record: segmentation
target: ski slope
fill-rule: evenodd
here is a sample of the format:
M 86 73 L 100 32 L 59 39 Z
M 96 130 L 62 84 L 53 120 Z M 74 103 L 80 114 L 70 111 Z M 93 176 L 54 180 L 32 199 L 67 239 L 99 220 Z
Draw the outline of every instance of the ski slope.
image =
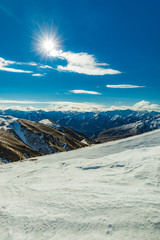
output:
M 156 130 L 149 133 L 113 142 L 101 144 L 63 153 L 59 153 L 52 155 L 48 155 L 27 161 L 8 164 L 0 165 L 0 240 L 7 240 L 107 240 L 160 240 L 160 130 Z

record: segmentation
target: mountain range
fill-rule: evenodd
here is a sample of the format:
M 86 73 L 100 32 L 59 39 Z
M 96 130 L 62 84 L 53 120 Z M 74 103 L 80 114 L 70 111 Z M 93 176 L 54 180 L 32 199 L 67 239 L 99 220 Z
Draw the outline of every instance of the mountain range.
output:
M 160 112 L 150 111 L 145 111 L 123 110 L 116 110 L 104 112 L 81 112 L 63 111 L 65 112 L 57 111 L 52 111 L 36 110 L 32 111 L 28 110 L 23 110 L 7 109 L 5 110 L 0 110 L 0 114 L 5 116 L 9 115 L 14 117 L 38 122 L 44 119 L 48 119 L 56 122 L 59 124 L 72 129 L 79 132 L 83 133 L 90 138 L 99 140 L 102 136 L 106 130 L 113 129 L 115 135 L 116 128 L 125 125 L 128 130 L 128 134 L 121 134 L 121 136 L 128 136 L 132 135 L 131 131 L 128 129 L 134 128 L 133 135 L 140 133 L 150 131 L 159 128 L 160 118 Z M 135 131 L 136 126 L 137 126 L 137 130 Z M 133 125 L 127 125 L 133 123 Z M 118 129 L 121 130 L 123 129 Z

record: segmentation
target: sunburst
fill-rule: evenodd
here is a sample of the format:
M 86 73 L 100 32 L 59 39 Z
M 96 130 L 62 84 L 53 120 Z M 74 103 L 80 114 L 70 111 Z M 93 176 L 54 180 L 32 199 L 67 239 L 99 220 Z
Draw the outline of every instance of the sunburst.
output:
M 60 36 L 58 36 L 56 29 L 54 32 L 53 28 L 54 30 L 53 26 L 52 28 L 43 27 L 38 26 L 38 30 L 35 32 L 34 33 L 34 51 L 35 51 L 43 57 L 54 56 L 58 56 L 60 51 L 61 45 L 60 43 L 63 42 L 60 40 Z

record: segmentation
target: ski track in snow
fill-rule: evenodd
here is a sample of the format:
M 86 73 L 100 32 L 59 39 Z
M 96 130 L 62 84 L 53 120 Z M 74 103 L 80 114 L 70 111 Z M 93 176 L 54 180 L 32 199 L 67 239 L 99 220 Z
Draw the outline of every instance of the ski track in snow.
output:
M 80 240 L 160 240 L 160 129 L 152 132 L 126 139 L 108 143 L 96 145 L 73 151 L 40 157 L 35 158 L 31 161 L 17 162 L 0 166 L 0 173 L 1 177 L 0 186 L 0 240 L 7 240 Z

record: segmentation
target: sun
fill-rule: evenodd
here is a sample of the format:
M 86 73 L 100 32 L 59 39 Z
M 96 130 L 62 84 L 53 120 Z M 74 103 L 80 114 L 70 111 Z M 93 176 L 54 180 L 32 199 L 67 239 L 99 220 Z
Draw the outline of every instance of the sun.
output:
M 53 38 L 49 38 L 48 35 L 41 43 L 41 48 L 40 48 L 44 55 L 48 56 L 57 57 L 61 55 L 62 50 L 60 49 L 59 48 L 58 41 L 55 41 L 57 40 Z
M 43 55 L 48 56 L 54 55 L 57 56 L 59 50 L 58 50 L 59 48 L 58 41 L 55 37 L 47 35 L 45 36 L 44 37 L 40 39 L 40 44 L 39 49 Z
M 63 35 L 60 35 L 59 36 L 57 27 L 52 25 L 52 23 L 50 27 L 45 24 L 43 26 L 37 25 L 35 30 L 33 32 L 33 41 L 32 45 L 33 47 L 33 51 L 37 52 L 37 54 L 41 56 L 41 58 L 55 57 L 55 58 L 61 55 L 62 41 L 63 43 L 62 36 Z
M 50 52 L 56 48 L 56 46 L 55 42 L 51 39 L 46 39 L 48 40 L 45 40 L 43 44 L 44 50 L 47 50 L 45 51 Z

